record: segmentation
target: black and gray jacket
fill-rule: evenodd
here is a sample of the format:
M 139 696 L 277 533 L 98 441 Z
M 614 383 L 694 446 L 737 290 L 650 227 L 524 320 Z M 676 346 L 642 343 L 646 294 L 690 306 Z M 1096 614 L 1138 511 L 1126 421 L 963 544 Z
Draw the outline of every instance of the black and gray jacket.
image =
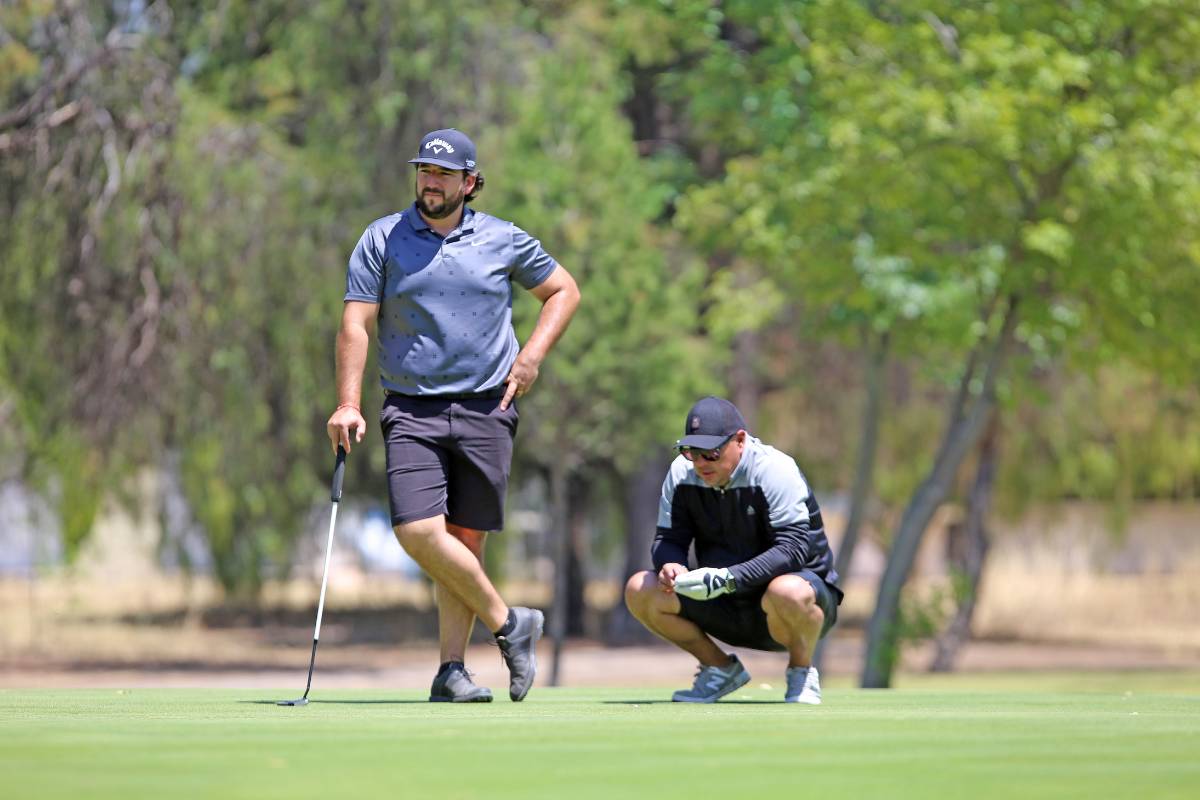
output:
M 842 594 L 818 504 L 796 462 L 788 455 L 748 435 L 740 461 L 725 488 L 709 488 L 696 473 L 691 463 L 681 456 L 675 459 L 662 486 L 656 534 L 651 552 L 655 571 L 668 563 L 688 564 L 688 546 L 694 543 L 699 567 L 728 567 L 735 580 L 738 593 L 762 589 L 776 576 L 807 569 L 821 577 L 834 590 L 840 604 Z

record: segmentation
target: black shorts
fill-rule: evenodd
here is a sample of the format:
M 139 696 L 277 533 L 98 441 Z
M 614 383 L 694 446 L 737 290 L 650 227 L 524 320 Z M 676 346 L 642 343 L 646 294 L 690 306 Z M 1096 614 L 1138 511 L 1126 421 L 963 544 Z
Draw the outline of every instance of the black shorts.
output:
M 515 402 L 502 412 L 499 408 L 500 396 L 471 399 L 421 398 L 389 393 L 379 415 L 385 444 L 392 525 L 444 515 L 449 523 L 486 532 L 503 528 L 503 510 L 518 420 Z
M 678 596 L 682 607 L 681 616 L 693 622 L 706 633 L 730 645 L 768 651 L 785 651 L 786 647 L 772 638 L 768 630 L 766 614 L 761 605 L 765 587 L 745 594 L 738 592 L 711 600 L 700 601 Z M 821 634 L 823 638 L 836 621 L 838 601 L 830 587 L 812 571 L 803 570 L 793 573 L 807 580 L 814 589 L 817 603 L 825 614 Z

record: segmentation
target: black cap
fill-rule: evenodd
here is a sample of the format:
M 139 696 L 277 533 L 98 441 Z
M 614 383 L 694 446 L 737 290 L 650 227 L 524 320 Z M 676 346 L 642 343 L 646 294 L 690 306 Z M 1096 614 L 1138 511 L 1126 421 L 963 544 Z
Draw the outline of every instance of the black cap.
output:
M 705 450 L 717 448 L 727 439 L 741 430 L 745 430 L 747 426 L 739 410 L 728 400 L 708 395 L 696 402 L 689 412 L 685 424 L 684 436 L 678 441 L 677 446 L 694 448 Z
M 433 131 L 423 137 L 416 157 L 407 162 L 413 164 L 431 164 L 450 169 L 477 172 L 475 144 L 462 132 L 452 128 Z

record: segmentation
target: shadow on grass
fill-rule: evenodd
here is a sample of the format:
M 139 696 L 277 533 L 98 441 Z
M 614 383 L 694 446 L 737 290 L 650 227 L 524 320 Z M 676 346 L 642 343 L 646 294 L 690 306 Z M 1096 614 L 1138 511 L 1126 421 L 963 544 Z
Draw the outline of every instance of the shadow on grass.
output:
M 612 700 L 600 701 L 604 704 L 629 705 L 652 705 L 659 704 L 674 705 L 682 707 L 692 705 L 717 705 L 715 704 L 691 703 L 681 703 L 667 699 L 663 700 Z M 783 701 L 769 700 L 732 700 L 722 699 L 718 704 L 723 706 L 728 705 L 758 705 L 779 704 Z
M 307 704 L 314 705 L 326 704 L 331 705 L 347 704 L 356 705 L 387 704 L 429 704 L 428 700 L 412 699 L 368 700 L 330 700 L 310 699 Z M 279 700 L 243 700 L 237 702 L 241 704 L 268 705 L 280 705 Z

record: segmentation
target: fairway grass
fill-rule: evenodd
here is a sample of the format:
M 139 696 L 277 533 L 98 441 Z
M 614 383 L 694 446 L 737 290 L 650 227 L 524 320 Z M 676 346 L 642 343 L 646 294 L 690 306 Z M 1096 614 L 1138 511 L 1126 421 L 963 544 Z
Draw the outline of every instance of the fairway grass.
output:
M 788 798 L 823 797 L 852 798 L 1195 798 L 1200 790 L 1200 687 L 1197 673 L 1081 679 L 1077 690 L 953 679 L 890 691 L 827 688 L 824 706 L 811 707 L 781 704 L 782 686 L 753 683 L 715 706 L 673 705 L 663 689 L 535 689 L 523 704 L 428 704 L 422 691 L 314 691 L 309 707 L 281 708 L 273 701 L 296 696 L 295 687 L 263 690 L 0 690 L 0 793 L 6 798 L 420 798 Z M 1071 679 L 1061 674 L 1047 682 L 1053 687 Z

